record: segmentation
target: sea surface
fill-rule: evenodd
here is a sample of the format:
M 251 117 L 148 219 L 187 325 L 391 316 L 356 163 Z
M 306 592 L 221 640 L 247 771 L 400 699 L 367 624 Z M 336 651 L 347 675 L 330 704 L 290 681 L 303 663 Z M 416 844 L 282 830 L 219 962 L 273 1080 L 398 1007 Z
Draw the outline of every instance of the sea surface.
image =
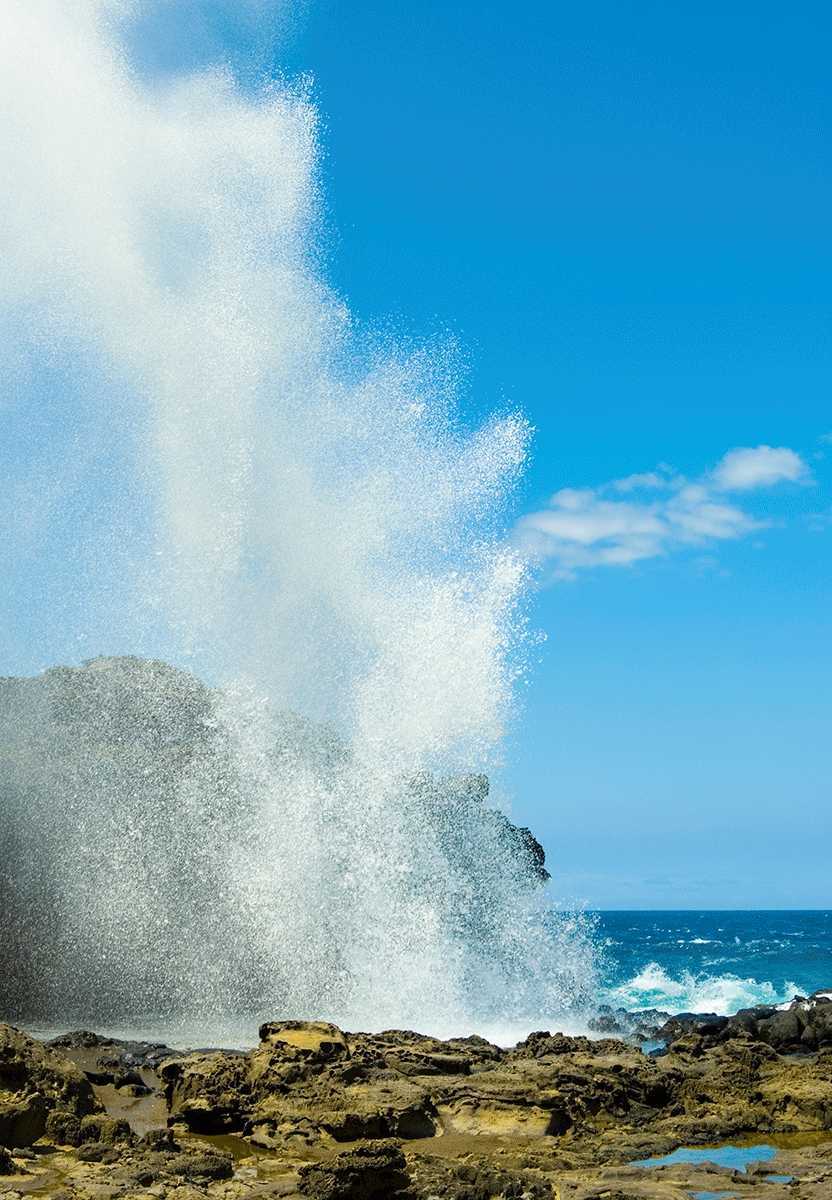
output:
M 609 911 L 598 914 L 598 937 L 602 955 L 602 998 L 609 1004 L 635 1010 L 653 1007 L 674 1011 L 729 1013 L 757 1004 L 778 1004 L 823 988 L 832 988 L 832 911 Z
M 779 1004 L 820 989 L 832 991 L 832 911 L 778 911 L 608 911 L 595 914 L 600 965 L 599 1002 L 633 1011 L 655 1008 L 671 1011 L 729 1014 L 756 1004 Z M 258 1023 L 277 1016 L 318 1017 L 321 1013 L 275 1013 L 270 1010 L 255 1014 L 181 1014 L 149 1013 L 127 1024 L 92 1022 L 98 1032 L 118 1037 L 163 1041 L 174 1047 L 217 1045 L 244 1049 L 256 1044 Z M 513 1045 L 533 1029 L 557 1029 L 569 1034 L 592 1034 L 592 1012 L 541 1013 L 533 1020 L 506 1015 L 504 1021 L 464 1024 L 430 1021 L 419 1022 L 420 1032 L 446 1037 L 477 1033 L 503 1046 Z M 62 1022 L 26 1025 L 31 1033 L 44 1038 L 89 1024 L 86 1018 L 75 1015 Z

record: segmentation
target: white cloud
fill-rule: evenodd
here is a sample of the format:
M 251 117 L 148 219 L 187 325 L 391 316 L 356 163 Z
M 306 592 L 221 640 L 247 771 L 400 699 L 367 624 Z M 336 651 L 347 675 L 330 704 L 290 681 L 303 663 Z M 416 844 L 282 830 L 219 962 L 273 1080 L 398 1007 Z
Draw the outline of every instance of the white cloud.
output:
M 610 485 L 613 490 L 622 493 L 627 493 L 640 489 L 663 489 L 669 487 L 671 482 L 668 477 L 655 471 L 638 473 L 616 480 Z
M 713 484 L 721 490 L 747 490 L 770 486 L 782 481 L 801 482 L 809 478 L 809 469 L 799 454 L 789 448 L 761 445 L 754 448 L 746 447 L 733 449 L 724 455 L 713 472 Z
M 806 482 L 811 476 L 802 458 L 791 449 L 762 446 L 755 448 L 737 448 L 726 453 L 713 471 L 691 481 L 664 468 L 620 478 L 595 488 L 564 488 L 552 496 L 547 507 L 522 517 L 516 526 L 516 542 L 530 559 L 551 564 L 555 578 L 571 579 L 581 570 L 605 566 L 626 566 L 690 547 L 706 548 L 717 542 L 737 540 L 766 527 L 766 523 L 727 499 L 725 492 L 768 487 L 783 481 Z

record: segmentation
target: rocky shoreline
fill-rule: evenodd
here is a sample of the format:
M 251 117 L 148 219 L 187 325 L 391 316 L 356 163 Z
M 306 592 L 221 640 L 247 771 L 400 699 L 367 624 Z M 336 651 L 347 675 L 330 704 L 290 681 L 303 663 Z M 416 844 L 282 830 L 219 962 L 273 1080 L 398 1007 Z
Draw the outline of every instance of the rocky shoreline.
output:
M 539 1031 L 509 1050 L 474 1036 L 443 1041 L 404 1031 L 354 1035 L 322 1022 L 274 1021 L 261 1026 L 259 1046 L 250 1052 L 207 1050 L 184 1053 L 158 1044 L 129 1043 L 79 1031 L 43 1043 L 8 1025 L 0 1025 L 0 1191 L 9 1200 L 36 1195 L 71 1200 L 112 1200 L 116 1197 L 238 1200 L 277 1196 L 309 1200 L 544 1200 L 662 1200 L 703 1195 L 820 1200 L 832 1196 L 832 989 L 782 1006 L 746 1010 L 731 1017 L 602 1013 L 599 1021 L 618 1036 L 589 1039 Z M 770 1145 L 772 1158 L 742 1170 L 705 1161 L 647 1168 L 633 1164 L 686 1147 L 727 1144 Z M 638 1043 L 647 1034 L 659 1044 L 646 1053 Z

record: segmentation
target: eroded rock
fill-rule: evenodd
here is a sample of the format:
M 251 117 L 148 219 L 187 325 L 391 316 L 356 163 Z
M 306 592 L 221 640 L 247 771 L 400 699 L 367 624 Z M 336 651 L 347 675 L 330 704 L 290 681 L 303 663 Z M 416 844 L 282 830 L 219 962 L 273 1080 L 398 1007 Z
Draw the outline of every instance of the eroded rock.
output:
M 410 1200 L 414 1198 L 405 1156 L 395 1143 L 378 1142 L 337 1155 L 333 1160 L 302 1167 L 299 1173 L 298 1189 L 301 1195 L 316 1200 Z
M 706 1163 L 644 1171 L 629 1164 L 685 1146 L 713 1144 L 757 1134 L 763 1140 L 787 1133 L 829 1134 L 829 1154 L 821 1146 L 796 1157 L 806 1200 L 827 1200 L 832 1184 L 832 1051 L 783 1055 L 742 1028 L 722 1040 L 688 1025 L 659 1060 L 613 1038 L 596 1041 L 540 1031 L 508 1050 L 474 1037 L 441 1041 L 402 1030 L 353 1035 L 323 1022 L 276 1021 L 262 1025 L 260 1046 L 248 1053 L 204 1052 L 162 1062 L 171 1126 L 137 1139 L 114 1114 L 79 1113 L 57 1103 L 48 1110 L 46 1136 L 59 1151 L 42 1144 L 24 1168 L 36 1177 L 25 1189 L 70 1200 L 112 1200 L 149 1193 L 161 1200 L 260 1200 L 281 1196 L 319 1200 L 544 1200 L 585 1200 L 623 1196 L 659 1200 L 729 1186 L 740 1198 L 778 1200 L 779 1191 L 762 1170 L 739 1177 Z M 236 1134 L 214 1140 L 205 1130 Z
M 58 1109 L 79 1119 L 102 1110 L 90 1083 L 76 1066 L 39 1042 L 12 1026 L 0 1024 L 0 1146 L 13 1147 L 30 1145 L 44 1134 L 49 1113 Z
M 8 1149 L 0 1145 L 0 1176 L 5 1176 L 19 1174 L 20 1170 Z
M 717 1016 L 713 1014 L 680 1014 L 670 1017 L 654 1029 L 653 1035 L 669 1043 L 691 1035 L 698 1035 L 709 1045 L 747 1036 L 770 1046 L 781 1054 L 811 1053 L 832 1046 L 832 989 L 822 989 L 807 997 L 796 996 L 788 1005 L 763 1005 L 741 1010 L 731 1016 Z

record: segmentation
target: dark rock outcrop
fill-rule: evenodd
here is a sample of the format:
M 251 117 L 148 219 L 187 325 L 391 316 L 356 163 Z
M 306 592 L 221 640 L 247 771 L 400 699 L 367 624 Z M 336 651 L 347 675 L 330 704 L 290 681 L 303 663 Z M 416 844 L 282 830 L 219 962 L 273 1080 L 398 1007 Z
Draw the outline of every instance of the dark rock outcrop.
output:
M 298 1192 L 312 1200 L 414 1200 L 405 1157 L 397 1144 L 381 1141 L 340 1154 L 331 1160 L 302 1167 L 299 1173 Z
M 18 1174 L 21 1169 L 16 1163 L 10 1152 L 4 1146 L 0 1145 L 0 1176 Z
M 655 1036 L 670 1044 L 692 1034 L 700 1036 L 706 1044 L 716 1044 L 733 1038 L 747 1036 L 772 1047 L 780 1053 L 790 1054 L 809 1053 L 832 1046 L 832 988 L 819 990 L 808 997 L 796 997 L 790 1003 L 776 1006 L 758 1006 L 742 1010 L 731 1016 L 681 1014 L 671 1017 L 656 1029 Z
M 97 1035 L 83 1030 L 63 1034 L 48 1041 L 47 1046 L 81 1066 L 91 1083 L 98 1085 L 110 1084 L 117 1088 L 130 1089 L 133 1095 L 145 1095 L 148 1090 L 140 1071 L 156 1071 L 160 1064 L 168 1058 L 181 1056 L 181 1051 L 175 1051 L 163 1043 L 119 1039 Z

